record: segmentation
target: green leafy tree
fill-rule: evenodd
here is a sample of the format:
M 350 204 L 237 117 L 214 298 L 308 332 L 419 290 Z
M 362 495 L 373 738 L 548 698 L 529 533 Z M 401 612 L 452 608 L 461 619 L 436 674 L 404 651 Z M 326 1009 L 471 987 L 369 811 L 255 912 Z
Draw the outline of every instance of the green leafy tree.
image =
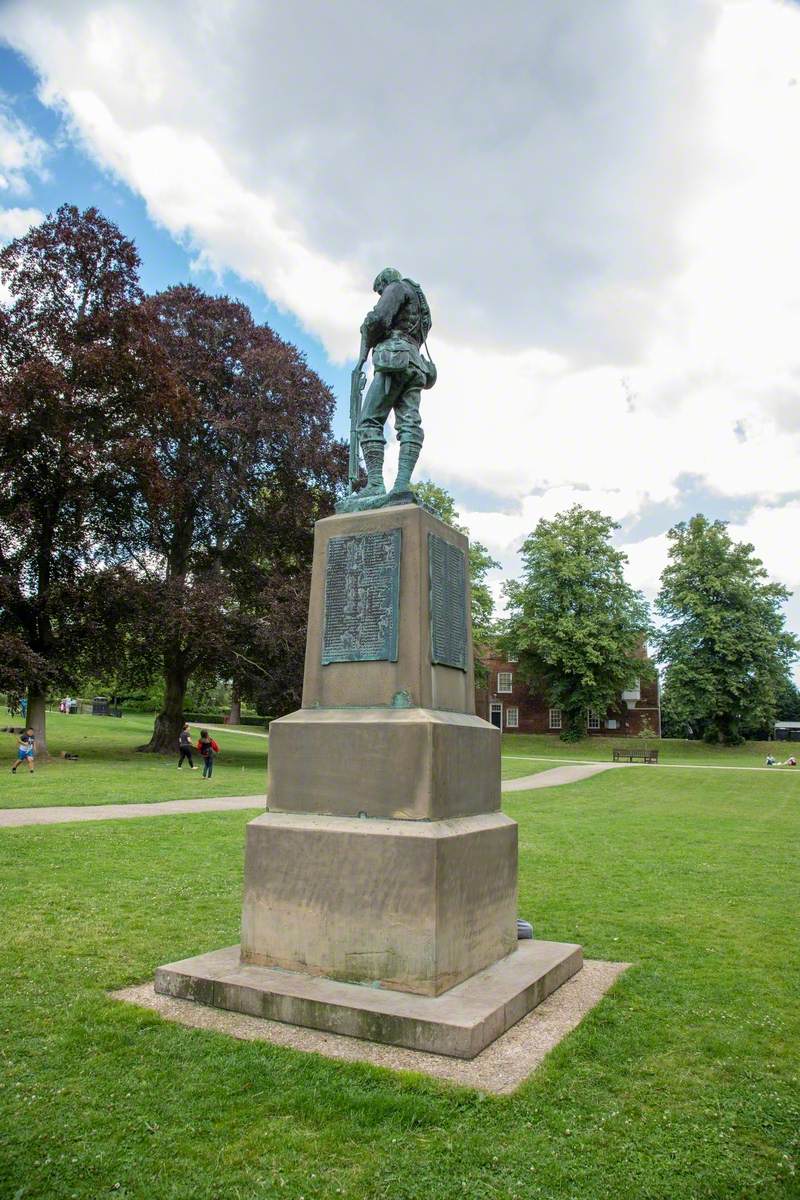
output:
M 785 680 L 780 683 L 777 690 L 775 720 L 792 721 L 800 721 L 800 689 L 788 675 Z
M 665 664 L 664 697 L 672 723 L 690 727 L 707 740 L 736 745 L 748 729 L 769 725 L 775 717 L 780 691 L 785 687 L 790 665 L 800 650 L 800 643 L 785 628 L 782 606 L 791 593 L 784 586 L 770 581 L 751 544 L 733 542 L 723 521 L 710 521 L 701 514 L 675 526 L 668 534 L 671 544 L 668 564 L 662 575 L 656 610 L 665 623 L 657 638 L 659 660 Z
M 480 542 L 470 540 L 469 553 L 469 564 L 471 588 L 471 612 L 476 671 L 478 678 L 484 670 L 477 652 L 492 642 L 496 636 L 494 617 L 494 599 L 486 578 L 491 570 L 500 567 L 500 563 L 493 559 L 486 547 Z M 451 527 L 468 536 L 469 530 L 462 525 L 452 496 L 443 488 L 430 481 L 425 481 L 413 486 L 417 502 Z
M 620 693 L 653 670 L 641 649 L 651 630 L 647 605 L 642 595 L 626 582 L 623 572 L 626 556 L 609 543 L 616 524 L 602 513 L 577 505 L 549 520 L 542 519 L 522 545 L 523 577 L 504 585 L 509 610 L 500 644 L 519 655 L 519 674 L 542 689 L 549 704 L 562 710 L 562 740 L 577 740 L 585 733 L 587 709 L 603 712 L 620 704 Z

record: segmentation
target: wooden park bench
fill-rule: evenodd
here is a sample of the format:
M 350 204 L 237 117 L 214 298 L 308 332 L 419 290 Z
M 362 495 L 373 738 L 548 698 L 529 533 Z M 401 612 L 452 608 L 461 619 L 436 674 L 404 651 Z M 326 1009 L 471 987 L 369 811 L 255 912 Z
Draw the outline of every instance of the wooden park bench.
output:
M 653 750 L 640 747 L 626 748 L 614 748 L 613 753 L 613 762 L 618 762 L 625 761 L 629 762 L 658 763 L 658 750 Z

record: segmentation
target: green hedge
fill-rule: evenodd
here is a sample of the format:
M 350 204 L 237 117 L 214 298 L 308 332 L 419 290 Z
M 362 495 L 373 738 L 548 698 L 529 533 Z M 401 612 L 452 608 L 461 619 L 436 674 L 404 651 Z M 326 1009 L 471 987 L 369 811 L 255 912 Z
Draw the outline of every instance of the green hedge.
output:
M 228 711 L 212 714 L 207 712 L 203 713 L 185 712 L 184 717 L 185 721 L 194 724 L 224 724 L 228 715 Z M 240 724 L 264 728 L 268 723 L 271 718 L 265 718 L 253 715 L 242 715 Z

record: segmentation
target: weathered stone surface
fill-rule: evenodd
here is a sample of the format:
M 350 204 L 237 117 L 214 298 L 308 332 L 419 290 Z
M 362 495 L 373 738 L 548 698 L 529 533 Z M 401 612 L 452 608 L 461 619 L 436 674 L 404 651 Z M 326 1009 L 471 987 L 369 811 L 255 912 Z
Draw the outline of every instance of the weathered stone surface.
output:
M 497 811 L 500 807 L 500 731 L 474 715 L 413 708 L 360 710 L 302 709 L 270 725 L 270 811 L 300 812 L 354 816 L 364 813 L 371 818 L 434 819 Z
M 241 963 L 237 946 L 163 966 L 156 973 L 155 991 L 175 997 L 193 999 L 220 1008 L 287 1023 L 458 1058 L 471 1059 L 575 974 L 582 966 L 581 946 L 532 940 L 520 944 L 512 953 L 436 998 L 362 986 Z
M 242 925 L 242 956 L 244 962 L 435 996 L 509 953 L 516 945 L 517 825 L 499 813 L 437 821 L 399 821 L 268 813 L 248 823 Z
M 416 707 L 474 714 L 474 681 L 468 593 L 465 597 L 467 630 L 465 670 L 432 662 L 428 532 L 467 554 L 468 539 L 417 505 L 405 505 L 335 516 L 319 521 L 316 526 L 302 708 L 390 707 L 399 702 Z M 323 663 L 327 550 L 329 539 L 374 532 L 388 532 L 394 529 L 401 530 L 401 548 L 397 661 Z

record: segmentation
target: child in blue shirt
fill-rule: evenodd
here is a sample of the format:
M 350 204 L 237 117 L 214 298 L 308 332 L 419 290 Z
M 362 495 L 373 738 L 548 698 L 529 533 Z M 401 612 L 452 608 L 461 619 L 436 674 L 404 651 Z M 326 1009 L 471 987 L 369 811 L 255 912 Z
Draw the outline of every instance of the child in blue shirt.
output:
M 28 729 L 19 736 L 17 751 L 17 761 L 11 769 L 12 773 L 16 773 L 17 769 L 22 763 L 26 763 L 30 774 L 34 772 L 35 737 L 33 729 Z

